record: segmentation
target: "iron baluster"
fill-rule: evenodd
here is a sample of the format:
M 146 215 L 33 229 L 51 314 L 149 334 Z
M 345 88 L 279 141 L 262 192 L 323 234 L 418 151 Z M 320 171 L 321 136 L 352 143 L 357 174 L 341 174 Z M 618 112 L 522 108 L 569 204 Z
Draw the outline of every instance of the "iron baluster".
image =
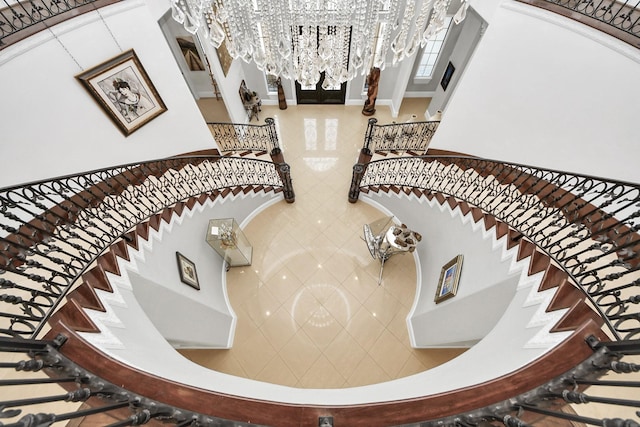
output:
M 368 163 L 365 170 L 360 159 L 354 168 L 349 200 L 355 201 L 361 189 L 399 187 L 408 193 L 416 191 L 440 193 L 478 208 L 506 224 L 520 235 L 535 244 L 538 250 L 548 255 L 568 274 L 571 281 L 581 289 L 617 339 L 631 339 L 640 334 L 639 297 L 632 291 L 638 285 L 640 236 L 637 232 L 640 228 L 636 223 L 640 213 L 640 186 L 636 184 L 494 161 L 448 156 L 404 156 L 377 160 Z
M 197 156 L 146 162 L 87 172 L 0 190 L 0 216 L 4 217 L 2 229 L 7 233 L 0 240 L 0 273 L 9 274 L 1 279 L 0 288 L 11 289 L 14 294 L 1 297 L 4 302 L 21 306 L 23 314 L 4 314 L 8 321 L 8 326 L 0 326 L 0 332 L 10 336 L 17 335 L 27 337 L 36 336 L 49 316 L 57 307 L 75 281 L 102 252 L 135 225 L 179 201 L 216 190 L 244 186 L 286 190 L 285 194 L 292 203 L 294 195 L 289 170 L 263 160 L 239 158 Z M 286 178 L 284 183 L 280 174 Z

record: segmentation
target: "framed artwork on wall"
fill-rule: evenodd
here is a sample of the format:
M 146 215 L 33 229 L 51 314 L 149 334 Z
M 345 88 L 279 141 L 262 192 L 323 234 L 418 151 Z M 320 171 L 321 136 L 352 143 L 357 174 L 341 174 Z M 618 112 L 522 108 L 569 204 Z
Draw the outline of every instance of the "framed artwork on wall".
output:
M 132 133 L 167 110 L 165 105 L 152 83 L 134 51 L 129 50 L 76 76 L 107 114 L 127 137 Z
M 195 264 L 185 257 L 185 256 L 178 252 L 176 252 L 177 259 L 179 272 L 181 281 L 186 284 L 198 290 L 200 289 L 199 283 L 196 270 Z
M 442 267 L 437 289 L 434 300 L 437 304 L 455 296 L 457 292 L 463 260 L 463 255 L 458 255 Z
M 441 81 L 441 86 L 445 92 L 449 84 L 455 69 L 454 65 L 450 62 L 449 62 L 446 69 Z
M 176 40 L 180 48 L 186 63 L 190 71 L 206 71 L 205 66 L 203 61 L 197 49 L 196 42 L 192 36 L 178 36 Z
M 223 71 L 224 76 L 226 77 L 231 66 L 233 59 L 229 53 L 226 47 L 225 41 L 224 40 L 216 50 L 221 67 Z

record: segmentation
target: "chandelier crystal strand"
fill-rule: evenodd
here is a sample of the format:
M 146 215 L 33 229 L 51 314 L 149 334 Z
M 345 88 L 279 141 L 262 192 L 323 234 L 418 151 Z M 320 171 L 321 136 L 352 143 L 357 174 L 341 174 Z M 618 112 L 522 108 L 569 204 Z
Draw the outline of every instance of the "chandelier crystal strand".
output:
M 218 49 L 224 40 L 226 35 L 222 21 L 218 16 L 220 9 L 220 5 L 214 0 L 210 5 L 204 7 L 203 18 L 205 22 L 204 31 L 204 39 L 208 41 L 214 48 Z
M 261 22 L 256 20 L 254 22 L 255 27 L 253 31 L 255 34 L 255 42 L 253 54 L 253 60 L 259 70 L 264 70 L 267 53 L 269 48 L 268 45 L 269 41 L 264 36 L 265 32 L 269 34 L 273 29 L 271 24 L 272 20 L 267 16 L 265 20 Z M 256 0 L 255 4 L 255 8 L 253 12 L 256 15 L 260 15 L 265 9 L 263 0 Z
M 349 23 L 352 11 L 348 8 L 342 7 L 337 13 L 336 17 L 337 31 L 334 37 L 334 50 L 339 51 L 340 55 L 335 61 L 336 73 L 337 79 L 336 84 L 341 84 L 355 76 L 356 70 L 354 66 L 350 64 L 350 60 L 353 56 L 352 46 L 354 38 L 353 34 L 354 30 Z
M 170 0 L 172 17 L 191 33 L 200 32 L 216 50 L 224 41 L 231 58 L 255 63 L 258 69 L 276 77 L 297 80 L 306 87 L 317 84 L 323 71 L 325 76 L 323 86 L 327 88 L 336 86 L 354 78 L 359 73 L 365 76 L 371 66 L 384 69 L 386 56 L 389 49 L 393 52 L 393 65 L 412 55 L 442 28 L 451 0 L 407 0 L 403 9 L 399 0 Z M 453 19 L 456 24 L 464 20 L 468 6 L 468 0 L 464 0 Z
M 413 55 L 417 50 L 419 46 L 424 47 L 422 37 L 422 35 L 428 22 L 429 14 L 433 1 L 434 0 L 423 0 L 418 17 L 416 18 L 416 22 L 414 31 L 410 42 L 408 46 L 405 51 L 405 57 L 409 57 Z
M 421 45 L 424 46 L 426 42 L 436 36 L 438 32 L 444 28 L 444 24 L 448 8 L 451 0 L 435 0 L 435 2 L 431 14 L 431 18 L 427 27 L 423 34 Z
M 398 26 L 398 15 L 399 11 L 398 2 L 392 2 L 381 2 L 378 13 L 380 25 L 384 26 L 381 35 L 382 39 L 380 53 L 379 57 L 375 58 L 374 66 L 383 70 L 386 65 L 386 53 L 388 52 L 391 40 L 391 34 Z
M 366 11 L 363 15 L 362 37 L 364 49 L 363 60 L 363 64 L 371 64 L 373 52 L 374 53 L 376 37 L 377 36 L 375 32 L 378 26 L 377 23 L 379 20 L 378 12 L 379 14 L 378 5 L 374 2 L 365 2 Z M 369 72 L 369 68 L 363 65 L 361 74 L 366 76 Z
M 457 25 L 461 23 L 466 17 L 466 13 L 469 6 L 469 4 L 467 0 L 463 0 L 462 4 L 456 13 L 453 18 L 454 23 Z
M 409 29 L 414 16 L 415 8 L 415 0 L 408 0 L 406 6 L 405 11 L 400 30 L 391 44 L 391 49 L 394 53 L 392 64 L 397 65 L 404 57 L 405 49 L 407 41 Z

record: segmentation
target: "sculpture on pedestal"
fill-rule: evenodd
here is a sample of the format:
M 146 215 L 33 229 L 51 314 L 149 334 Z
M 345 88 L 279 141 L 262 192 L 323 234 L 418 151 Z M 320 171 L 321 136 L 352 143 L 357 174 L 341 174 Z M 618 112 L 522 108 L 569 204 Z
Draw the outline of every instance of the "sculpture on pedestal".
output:
M 399 253 L 414 252 L 416 246 L 422 239 L 421 234 L 415 231 L 410 230 L 405 224 L 397 224 L 393 221 L 393 217 L 386 217 L 369 224 L 364 224 L 364 239 L 373 258 L 381 260 L 381 266 L 378 285 L 382 283 L 382 275 L 385 261 L 389 259 L 391 256 Z
M 380 69 L 376 67 L 373 67 L 370 72 L 367 78 L 368 89 L 367 94 L 367 98 L 364 105 L 362 112 L 363 115 L 370 116 L 375 113 L 375 104 L 377 97 L 379 80 L 380 78 Z

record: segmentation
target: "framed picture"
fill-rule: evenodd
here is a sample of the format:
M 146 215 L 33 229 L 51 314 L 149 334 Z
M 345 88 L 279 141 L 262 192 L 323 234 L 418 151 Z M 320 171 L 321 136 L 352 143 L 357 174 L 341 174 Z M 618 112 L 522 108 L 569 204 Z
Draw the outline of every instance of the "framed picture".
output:
M 437 289 L 434 301 L 438 304 L 439 303 L 455 296 L 457 292 L 463 260 L 463 255 L 458 255 L 442 267 Z
M 216 50 L 221 67 L 223 71 L 224 76 L 226 77 L 233 61 L 233 59 L 229 53 L 226 47 L 225 41 L 224 40 Z
M 153 85 L 134 51 L 129 50 L 76 76 L 76 77 L 91 94 L 108 115 L 126 136 L 132 133 L 159 115 L 167 110 L 165 105 Z
M 449 84 L 455 69 L 454 65 L 450 62 L 449 62 L 446 69 L 441 81 L 441 85 L 444 91 L 445 89 L 445 92 Z
M 205 66 L 203 61 L 197 49 L 196 43 L 192 36 L 181 36 L 175 38 L 180 48 L 185 60 L 186 64 L 190 71 L 205 71 Z
M 333 417 L 329 416 L 324 416 L 326 417 L 320 417 L 319 419 L 318 426 L 321 427 L 333 427 L 334 425 Z
M 195 264 L 185 257 L 185 256 L 178 252 L 176 252 L 177 259 L 179 272 L 181 281 L 186 284 L 196 289 L 200 290 Z

